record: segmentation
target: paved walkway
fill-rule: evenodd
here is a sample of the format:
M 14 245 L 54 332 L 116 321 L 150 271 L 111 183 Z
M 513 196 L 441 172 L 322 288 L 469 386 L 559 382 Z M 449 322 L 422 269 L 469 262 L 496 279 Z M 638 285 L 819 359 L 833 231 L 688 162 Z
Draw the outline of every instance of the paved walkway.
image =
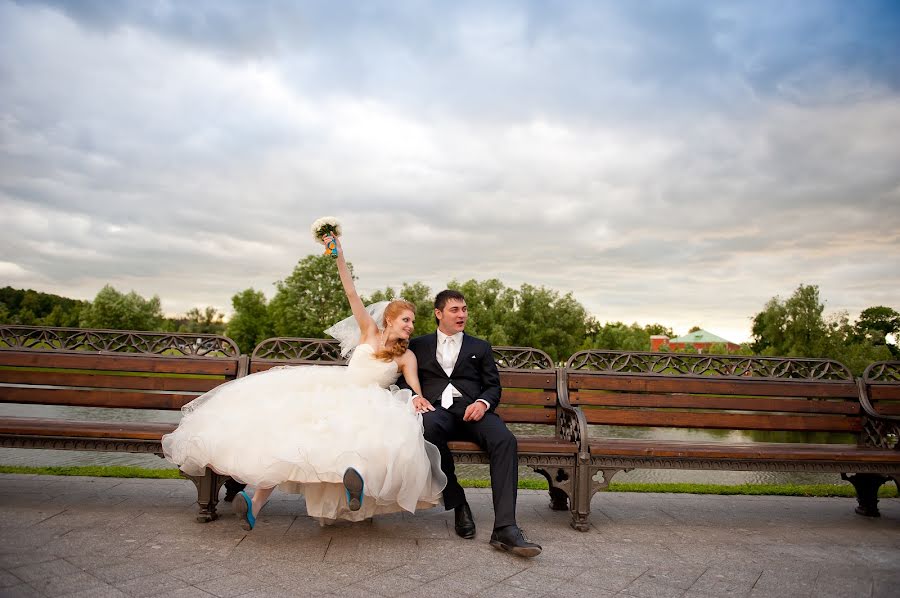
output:
M 323 527 L 307 517 L 301 497 L 276 494 L 253 532 L 242 532 L 226 504 L 223 518 L 207 525 L 193 522 L 195 489 L 188 481 L 0 475 L 0 596 L 181 596 L 378 596 L 602 597 L 838 597 L 897 596 L 900 585 L 900 499 L 881 500 L 882 519 L 868 519 L 853 514 L 853 499 L 607 493 L 594 498 L 591 530 L 582 534 L 568 527 L 568 513 L 550 512 L 544 492 L 520 491 L 519 520 L 530 537 L 544 545 L 543 555 L 528 561 L 494 550 L 487 544 L 492 516 L 489 490 L 468 490 L 479 531 L 475 540 L 462 540 L 453 535 L 451 514 L 435 509 L 415 516 L 397 515 L 378 517 L 376 521 Z

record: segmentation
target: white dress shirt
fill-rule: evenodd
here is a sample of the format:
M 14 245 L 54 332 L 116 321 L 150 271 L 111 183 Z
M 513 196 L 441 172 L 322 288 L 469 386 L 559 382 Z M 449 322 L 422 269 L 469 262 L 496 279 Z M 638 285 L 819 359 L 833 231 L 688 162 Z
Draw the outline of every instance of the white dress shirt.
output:
M 448 377 L 451 376 L 460 352 L 463 338 L 463 332 L 459 332 L 453 335 L 448 335 L 437 329 L 437 346 L 436 355 L 438 362 L 444 370 Z M 455 399 L 462 396 L 460 392 L 449 382 L 441 396 L 441 406 L 446 409 L 450 407 Z M 477 399 L 489 409 L 490 405 L 485 399 Z
M 463 333 L 461 332 L 451 335 L 447 335 L 438 329 L 437 334 L 438 343 L 436 354 L 439 363 L 444 370 L 448 377 L 451 375 L 460 351 L 462 341 Z M 441 396 L 441 406 L 448 409 L 452 404 L 455 398 L 462 395 L 452 384 L 448 383 Z

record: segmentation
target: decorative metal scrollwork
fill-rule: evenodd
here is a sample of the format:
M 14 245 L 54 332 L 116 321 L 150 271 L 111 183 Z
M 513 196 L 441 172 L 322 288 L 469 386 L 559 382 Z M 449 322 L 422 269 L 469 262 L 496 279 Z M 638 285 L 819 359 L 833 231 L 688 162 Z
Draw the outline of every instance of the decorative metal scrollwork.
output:
M 295 362 L 344 363 L 345 359 L 341 356 L 339 342 L 335 340 L 285 337 L 278 337 L 264 340 L 257 345 L 253 352 L 251 359 L 281 360 Z
M 900 422 L 895 420 L 877 419 L 866 416 L 863 420 L 863 428 L 860 438 L 860 443 L 865 446 L 900 450 L 900 444 L 897 443 L 900 438 Z
M 569 358 L 566 367 L 570 369 L 616 374 L 676 376 L 731 377 L 735 378 L 821 380 L 853 381 L 853 373 L 845 366 L 835 360 L 721 355 L 702 355 L 671 353 L 628 352 L 596 350 L 587 350 L 576 353 Z
M 0 327 L 0 350 L 67 352 L 129 353 L 150 356 L 188 356 L 237 358 L 241 351 L 233 340 L 220 335 L 108 330 L 7 325 Z
M 573 442 L 580 447 L 582 443 L 582 428 L 574 411 L 559 409 L 558 414 L 557 426 L 558 426 L 557 436 L 562 439 Z
M 543 351 L 529 347 L 520 347 L 498 346 L 493 348 L 493 355 L 498 368 L 503 369 L 554 369 L 554 364 L 551 358 Z
M 256 360 L 263 359 L 295 362 L 325 363 L 344 363 L 345 359 L 340 354 L 339 342 L 335 340 L 306 338 L 280 337 L 267 339 L 259 343 L 254 350 L 251 359 Z M 499 346 L 493 348 L 494 359 L 499 369 L 553 369 L 553 362 L 547 354 L 540 350 L 528 347 L 513 347 Z
M 871 364 L 866 368 L 863 374 L 863 378 L 866 383 L 900 383 L 900 361 L 879 361 Z

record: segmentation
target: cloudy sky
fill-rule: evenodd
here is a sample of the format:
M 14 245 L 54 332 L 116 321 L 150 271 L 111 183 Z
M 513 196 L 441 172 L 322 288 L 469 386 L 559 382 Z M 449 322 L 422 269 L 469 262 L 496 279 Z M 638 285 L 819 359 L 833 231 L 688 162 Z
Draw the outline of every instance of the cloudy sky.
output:
M 422 280 L 438 291 L 449 279 L 500 278 L 507 286 L 542 285 L 573 295 L 602 321 L 661 322 L 684 334 L 694 324 L 738 342 L 748 338 L 750 319 L 772 296 L 788 297 L 799 284 L 818 284 L 828 312 L 900 304 L 900 6 L 891 1 L 717 2 L 324 2 L 210 0 L 0 1 L 0 284 L 91 299 L 104 284 L 159 297 L 170 315 L 210 304 L 228 312 L 232 294 L 251 286 L 273 296 L 273 282 L 288 275 L 301 257 L 319 251 L 307 231 L 314 218 L 334 214 L 344 223 L 346 253 L 355 266 L 361 292 Z

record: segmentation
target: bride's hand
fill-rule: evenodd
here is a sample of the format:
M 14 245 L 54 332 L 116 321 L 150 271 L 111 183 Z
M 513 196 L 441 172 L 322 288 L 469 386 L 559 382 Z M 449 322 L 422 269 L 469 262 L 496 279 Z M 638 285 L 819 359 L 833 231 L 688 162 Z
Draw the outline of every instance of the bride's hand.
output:
M 340 241 L 340 237 L 335 236 L 327 234 L 322 236 L 323 242 L 327 247 L 328 243 L 333 240 L 338 251 L 338 256 L 343 254 L 342 246 Z
M 428 411 L 434 411 L 435 409 L 431 403 L 426 399 L 420 396 L 417 396 L 413 399 L 412 404 L 417 414 L 422 414 Z

